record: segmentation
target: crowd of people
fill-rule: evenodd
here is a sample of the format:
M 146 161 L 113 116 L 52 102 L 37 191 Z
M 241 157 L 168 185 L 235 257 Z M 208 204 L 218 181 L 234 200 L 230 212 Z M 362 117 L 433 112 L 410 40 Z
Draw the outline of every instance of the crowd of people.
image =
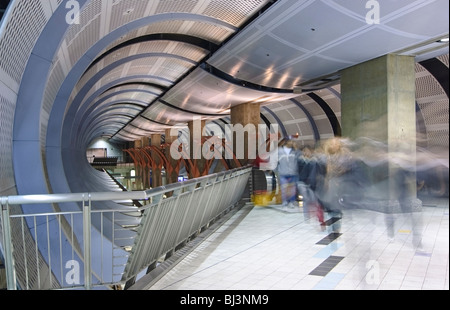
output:
M 344 138 L 337 137 L 327 140 L 318 146 L 305 146 L 298 148 L 293 140 L 287 140 L 278 147 L 277 162 L 274 168 L 278 178 L 283 208 L 298 208 L 298 200 L 300 196 L 305 215 L 309 217 L 314 216 L 323 224 L 325 213 L 334 218 L 341 218 L 344 210 L 355 209 L 368 209 L 385 213 L 387 217 L 388 232 L 392 231 L 393 223 L 390 215 L 398 213 L 408 214 L 421 211 L 421 202 L 417 198 L 417 191 L 421 189 L 420 176 L 437 167 L 448 171 L 448 161 L 439 154 L 431 154 L 419 148 L 414 156 L 405 152 L 393 152 L 385 144 L 366 138 L 362 138 L 354 141 Z M 418 221 L 413 221 L 413 225 L 421 226 Z M 339 230 L 338 226 L 333 229 Z
M 293 140 L 288 140 L 279 147 L 278 152 L 278 160 L 276 169 L 279 179 L 282 198 L 282 203 L 285 208 L 294 208 L 298 207 L 297 199 L 301 200 L 305 216 L 310 217 L 315 215 L 322 225 L 324 221 L 324 213 L 329 213 L 330 216 L 339 218 L 342 214 L 342 196 L 346 191 L 345 187 L 346 180 L 357 180 L 353 177 L 348 177 L 356 171 L 353 165 L 352 154 L 345 144 L 346 140 L 336 138 L 328 140 L 319 148 L 315 148 L 308 146 L 297 149 Z

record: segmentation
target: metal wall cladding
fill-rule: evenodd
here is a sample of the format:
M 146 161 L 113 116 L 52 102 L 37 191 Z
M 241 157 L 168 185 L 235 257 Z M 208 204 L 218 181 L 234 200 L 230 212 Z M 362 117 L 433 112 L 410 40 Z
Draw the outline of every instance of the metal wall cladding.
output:
M 15 194 L 15 184 L 12 163 L 13 163 L 12 154 L 12 134 L 14 115 L 14 111 L 15 105 L 11 98 L 5 98 L 4 86 L 0 82 L 0 154 L 0 196 Z
M 17 94 L 23 73 L 32 49 L 41 31 L 52 12 L 52 8 L 56 5 L 56 1 L 17 1 L 11 3 L 9 9 L 9 13 L 3 16 L 2 27 L 0 35 L 0 195 L 10 195 L 16 193 L 14 177 L 12 151 L 13 128 L 17 96 Z

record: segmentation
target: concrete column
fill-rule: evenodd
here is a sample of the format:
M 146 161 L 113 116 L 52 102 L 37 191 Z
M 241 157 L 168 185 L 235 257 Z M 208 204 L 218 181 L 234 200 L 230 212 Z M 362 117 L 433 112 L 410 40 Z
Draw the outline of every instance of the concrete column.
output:
M 231 108 L 231 123 L 235 130 L 233 133 L 233 149 L 235 153 L 242 165 L 246 165 L 247 164 L 256 158 L 258 146 L 257 144 L 258 138 L 258 126 L 260 123 L 260 104 L 258 103 L 249 102 Z M 237 131 L 241 124 L 243 127 L 243 135 Z
M 371 151 L 366 156 L 385 155 L 388 160 L 384 165 L 371 171 L 372 182 L 385 181 L 378 194 L 385 196 L 389 192 L 389 199 L 398 199 L 400 192 L 408 191 L 407 195 L 412 199 L 416 199 L 416 182 L 415 177 L 399 182 L 397 178 L 399 170 L 393 159 L 406 161 L 415 166 L 416 150 L 415 75 L 415 62 L 414 57 L 390 54 L 346 69 L 341 72 L 341 81 L 342 103 L 341 108 L 342 136 L 354 139 L 364 137 L 385 143 L 388 148 L 384 151 L 377 149 Z
M 161 161 L 160 157 L 156 152 L 152 150 L 151 152 L 151 156 L 155 164 L 153 164 L 152 169 L 152 179 L 151 186 L 154 188 L 161 186 L 162 186 L 162 174 L 161 168 L 158 167 L 161 165 Z M 151 142 L 151 146 L 160 149 L 161 145 L 161 135 L 159 134 L 152 134 L 150 138 Z

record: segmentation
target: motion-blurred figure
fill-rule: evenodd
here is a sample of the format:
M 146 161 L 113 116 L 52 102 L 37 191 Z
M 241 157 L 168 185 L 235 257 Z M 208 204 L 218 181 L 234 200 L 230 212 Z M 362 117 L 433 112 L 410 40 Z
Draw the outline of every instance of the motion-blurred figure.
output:
M 352 153 L 350 147 L 350 140 L 341 138 L 334 138 L 326 141 L 323 146 L 323 155 L 318 158 L 326 166 L 326 171 L 323 184 L 317 188 L 317 193 L 320 203 L 331 218 L 337 219 L 332 227 L 333 232 L 340 232 L 340 220 L 342 217 L 342 210 L 345 208 L 353 208 L 355 203 L 360 200 L 362 191 L 356 189 L 357 185 L 365 179 L 359 176 L 359 171 L 356 159 Z
M 294 208 L 297 200 L 297 194 L 296 185 L 298 181 L 298 160 L 301 153 L 296 149 L 292 140 L 287 140 L 278 150 L 278 164 L 276 169 L 280 179 L 280 183 L 282 198 L 282 202 L 284 207 Z
M 306 146 L 301 149 L 301 155 L 299 158 L 298 165 L 299 181 L 297 184 L 298 192 L 302 202 L 303 211 L 305 219 L 309 219 L 313 217 L 316 217 L 320 224 L 324 225 L 324 218 L 323 209 L 316 194 L 318 188 L 322 188 L 324 177 L 326 173 L 325 162 L 320 160 L 312 147 Z
M 421 182 L 433 169 L 447 165 L 448 170 L 448 159 L 444 159 L 445 154 L 433 153 L 418 146 L 413 153 L 407 151 L 409 145 L 417 142 L 406 140 L 392 142 L 389 146 L 382 142 L 367 138 L 359 138 L 355 143 L 355 155 L 367 168 L 368 183 L 365 187 L 365 195 L 360 207 L 384 213 L 388 236 L 391 241 L 395 239 L 396 225 L 401 220 L 411 225 L 412 239 L 413 246 L 420 250 L 422 246 L 422 201 L 417 198 Z

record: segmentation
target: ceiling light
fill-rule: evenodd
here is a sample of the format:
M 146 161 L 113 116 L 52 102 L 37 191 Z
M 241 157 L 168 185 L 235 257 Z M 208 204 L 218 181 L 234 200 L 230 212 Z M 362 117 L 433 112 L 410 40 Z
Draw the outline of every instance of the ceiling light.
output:
M 448 43 L 449 42 L 449 38 L 448 37 L 446 38 L 441 39 L 437 42 L 442 43 Z

